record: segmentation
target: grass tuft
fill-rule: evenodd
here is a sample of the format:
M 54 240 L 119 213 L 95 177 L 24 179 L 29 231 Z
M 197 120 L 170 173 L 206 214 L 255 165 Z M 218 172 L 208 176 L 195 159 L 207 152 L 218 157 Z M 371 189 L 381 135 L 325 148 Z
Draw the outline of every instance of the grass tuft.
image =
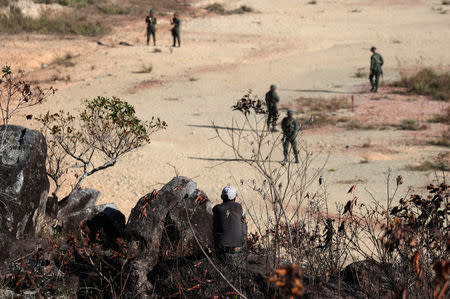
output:
M 55 57 L 51 63 L 53 65 L 55 65 L 67 67 L 71 67 L 75 66 L 75 64 L 72 60 L 73 56 L 70 52 L 67 52 L 64 56 L 56 57 Z
M 105 14 L 112 15 L 123 15 L 128 14 L 131 12 L 131 8 L 129 7 L 123 7 L 116 4 L 111 4 L 113 5 L 98 5 L 97 8 L 99 11 Z
M 398 126 L 399 129 L 404 130 L 410 130 L 414 131 L 421 130 L 426 128 L 425 126 L 421 126 L 419 122 L 417 120 L 409 119 L 403 119 Z
M 402 87 L 407 89 L 408 93 L 411 93 L 430 96 L 437 100 L 446 101 L 450 101 L 450 72 L 442 73 L 437 73 L 430 68 L 425 68 L 410 76 L 403 74 L 401 80 L 393 83 L 392 85 L 396 87 Z
M 153 69 L 153 67 L 150 63 L 150 65 L 146 65 L 144 63 L 141 67 L 141 69 L 135 73 L 151 73 Z

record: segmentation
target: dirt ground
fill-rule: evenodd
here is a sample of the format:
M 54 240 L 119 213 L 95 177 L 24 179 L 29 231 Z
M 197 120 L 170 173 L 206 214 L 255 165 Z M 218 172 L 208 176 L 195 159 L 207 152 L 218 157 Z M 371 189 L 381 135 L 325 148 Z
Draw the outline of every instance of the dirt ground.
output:
M 307 0 L 250 0 L 245 1 L 225 1 L 235 6 L 245 4 L 257 10 L 250 14 L 186 18 L 182 15 L 181 48 L 170 48 L 169 17 L 159 17 L 156 49 L 145 45 L 145 23 L 140 19 L 132 18 L 125 26 L 115 27 L 112 34 L 99 38 L 63 37 L 26 34 L 14 36 L 0 35 L 0 63 L 23 67 L 33 79 L 44 83 L 53 77 L 70 78 L 68 82 L 61 80 L 52 83 L 59 91 L 44 104 L 34 109 L 33 114 L 61 109 L 76 111 L 80 106 L 81 100 L 99 95 L 118 96 L 134 105 L 140 117 L 149 120 L 154 114 L 168 122 L 168 129 L 153 136 L 152 143 L 127 155 L 114 167 L 90 177 L 83 186 L 96 188 L 102 192 L 101 203 L 115 202 L 126 216 L 141 196 L 171 179 L 176 173 L 193 178 L 216 204 L 220 201 L 219 193 L 224 185 L 255 177 L 254 171 L 238 162 L 221 163 L 234 155 L 214 137 L 211 122 L 227 127 L 233 119 L 241 121 L 243 117 L 229 108 L 250 88 L 261 98 L 271 84 L 276 84 L 283 106 L 293 105 L 298 97 L 355 97 L 355 111 L 337 111 L 347 117 L 369 123 L 396 124 L 409 117 L 424 123 L 435 114 L 445 111 L 449 104 L 430 100 L 420 96 L 392 94 L 390 88 L 382 87 L 377 95 L 363 93 L 369 89 L 367 77 L 357 78 L 353 77 L 359 68 L 368 73 L 370 47 L 375 44 L 385 59 L 384 82 L 399 78 L 399 69 L 426 66 L 445 68 L 450 67 L 450 14 L 440 13 L 450 8 L 440 5 L 440 0 L 318 0 L 316 5 L 307 4 Z M 449 148 L 426 145 L 426 141 L 439 136 L 445 128 L 438 124 L 427 124 L 427 129 L 419 131 L 387 130 L 347 130 L 341 127 L 329 126 L 304 131 L 301 142 L 314 152 L 323 151 L 315 168 L 330 155 L 323 174 L 331 207 L 347 202 L 346 192 L 353 183 L 358 183 L 356 193 L 362 202 L 371 200 L 367 190 L 384 202 L 386 195 L 386 174 L 389 169 L 405 178 L 400 193 L 404 193 L 410 186 L 419 191 L 436 178 L 433 171 L 420 172 L 407 170 L 407 166 L 431 159 Z M 68 52 L 75 55 L 73 67 L 41 66 Z M 249 190 L 240 187 L 241 201 L 256 202 L 261 200 Z M 142 65 L 153 65 L 152 73 L 138 73 Z M 21 117 L 13 121 L 28 126 L 35 126 Z M 120 41 L 128 42 L 133 46 L 119 46 Z M 275 157 L 282 161 L 281 149 Z M 196 5 L 202 6 L 209 1 L 202 1 Z M 310 188 L 319 188 L 317 182 Z

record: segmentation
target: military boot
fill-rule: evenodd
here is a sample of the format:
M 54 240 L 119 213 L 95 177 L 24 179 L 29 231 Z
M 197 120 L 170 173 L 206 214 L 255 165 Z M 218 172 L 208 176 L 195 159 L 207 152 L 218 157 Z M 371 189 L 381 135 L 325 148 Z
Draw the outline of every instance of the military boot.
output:
M 283 165 L 285 165 L 288 161 L 288 160 L 287 156 L 284 156 L 284 158 L 282 162 L 280 163 Z
M 278 131 L 275 125 L 273 125 L 271 131 L 274 132 L 278 132 Z
M 299 161 L 298 155 L 295 155 L 295 163 L 297 163 L 298 165 Z

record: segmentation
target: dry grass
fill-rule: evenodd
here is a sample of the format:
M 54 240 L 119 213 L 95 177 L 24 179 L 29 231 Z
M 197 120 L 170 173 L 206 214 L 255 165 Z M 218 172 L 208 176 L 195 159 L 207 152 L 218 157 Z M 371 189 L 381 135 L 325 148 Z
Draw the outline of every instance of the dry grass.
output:
M 406 168 L 414 171 L 428 171 L 432 170 L 443 171 L 449 171 L 450 169 L 450 152 L 445 152 L 447 153 L 442 153 L 437 156 L 433 161 L 426 160 L 416 165 L 410 165 Z
M 12 6 L 11 5 L 9 13 L 4 14 L 0 14 L 0 33 L 16 34 L 23 32 L 34 32 L 44 34 L 67 34 L 76 35 L 97 36 L 109 32 L 109 27 L 100 22 L 90 22 L 86 16 L 75 14 L 60 14 L 54 15 L 44 14 L 37 18 L 33 18 L 26 16 L 24 16 L 19 8 Z
M 243 5 L 238 8 L 232 10 L 228 10 L 220 3 L 213 3 L 208 5 L 204 8 L 209 12 L 214 13 L 219 15 L 223 15 L 240 14 L 249 13 L 254 11 L 253 8 L 249 7 L 250 6 Z
M 152 72 L 153 68 L 154 67 L 150 64 L 151 65 L 146 65 L 144 64 L 142 65 L 140 70 L 136 71 L 136 73 L 144 73 L 148 74 Z
M 407 75 L 404 71 L 401 75 L 401 80 L 393 83 L 392 86 L 397 87 L 401 87 L 406 88 L 408 93 L 431 96 L 434 100 L 450 101 L 450 72 L 437 73 L 433 69 L 429 68 L 425 68 L 411 75 Z
M 353 76 L 355 78 L 365 78 L 369 75 L 367 73 L 362 70 L 365 68 L 360 68 L 362 69 L 358 69 Z
M 404 130 L 409 130 L 416 131 L 426 129 L 426 126 L 424 125 L 420 125 L 420 124 L 417 120 L 409 119 L 403 119 L 398 126 L 399 129 Z
M 448 124 L 446 125 L 450 124 L 450 106 L 441 114 L 435 114 L 432 118 L 428 120 L 428 122 L 433 123 Z
M 349 109 L 353 107 L 350 100 L 346 98 L 333 98 L 329 99 L 319 98 L 313 98 L 301 97 L 296 99 L 296 103 L 300 106 L 299 112 L 322 112 L 331 113 L 343 109 Z
M 64 56 L 56 57 L 55 57 L 51 63 L 53 65 L 68 67 L 72 67 L 76 65 L 75 64 L 72 60 L 74 56 L 69 52 L 67 52 Z

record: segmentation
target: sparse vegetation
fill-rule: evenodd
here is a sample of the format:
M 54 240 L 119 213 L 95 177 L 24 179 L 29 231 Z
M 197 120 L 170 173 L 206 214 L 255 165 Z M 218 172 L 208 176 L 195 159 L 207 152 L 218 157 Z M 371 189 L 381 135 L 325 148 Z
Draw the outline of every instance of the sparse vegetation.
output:
M 141 69 L 135 73 L 147 73 L 147 74 L 152 72 L 153 68 L 153 66 L 151 64 L 147 65 L 143 64 L 141 67 Z
M 407 167 L 409 170 L 418 171 L 428 171 L 432 170 L 443 171 L 449 171 L 450 169 L 450 163 L 449 165 L 450 157 L 450 152 L 445 152 L 447 153 L 442 153 L 437 156 L 433 161 L 426 160 L 417 165 L 410 165 Z
M 405 119 L 401 121 L 401 122 L 398 126 L 400 129 L 405 130 L 410 130 L 415 131 L 423 129 L 424 127 L 420 125 L 420 124 L 417 120 L 409 119 Z
M 449 124 L 450 124 L 450 105 L 445 111 L 443 114 L 435 114 L 432 118 L 427 121 L 431 123 Z
M 433 99 L 444 101 L 450 101 L 450 72 L 437 73 L 433 69 L 429 68 L 425 68 L 412 75 L 407 75 L 404 71 L 401 75 L 401 80 L 393 83 L 392 85 L 396 87 L 401 87 L 406 88 L 408 93 L 413 93 L 421 95 L 425 95 L 433 97 Z
M 450 5 L 450 1 L 448 0 L 442 0 L 441 4 L 442 2 L 442 5 Z
M 355 72 L 354 77 L 355 78 L 366 78 L 368 76 L 367 73 L 362 70 L 363 69 L 359 69 Z
M 240 14 L 254 12 L 253 8 L 249 7 L 250 6 L 243 5 L 238 8 L 230 10 L 225 9 L 225 7 L 220 3 L 213 3 L 208 5 L 204 8 L 209 12 L 221 15 Z
M 346 98 L 333 98 L 329 99 L 319 98 L 311 98 L 301 97 L 295 100 L 300 108 L 299 112 L 325 112 L 329 113 L 337 111 L 343 109 L 350 109 L 352 106 L 351 101 Z
M 109 27 L 100 22 L 91 22 L 87 20 L 87 17 L 76 14 L 59 14 L 52 16 L 48 14 L 44 14 L 37 18 L 33 18 L 23 15 L 20 9 L 11 5 L 9 13 L 4 14 L 0 14 L 0 32 L 11 34 L 15 34 L 23 32 L 34 32 L 44 34 L 49 34 L 53 33 L 58 34 L 68 34 L 77 35 L 96 36 L 109 32 Z
M 69 178 L 73 181 L 70 185 L 72 190 L 78 190 L 87 177 L 97 172 L 113 166 L 125 154 L 145 144 L 150 142 L 150 135 L 158 130 L 166 128 L 167 124 L 158 118 L 154 118 L 149 122 L 138 119 L 134 107 L 118 98 L 98 97 L 84 102 L 84 109 L 79 116 L 74 116 L 70 113 L 62 111 L 53 114 L 49 112 L 38 119 L 42 127 L 42 131 L 46 138 L 49 152 L 47 164 L 48 175 L 54 182 L 56 186 L 52 196 L 56 197 L 63 182 L 61 178 Z
M 75 66 L 75 64 L 72 60 L 74 56 L 69 52 L 68 52 L 63 56 L 55 57 L 51 63 L 53 65 L 55 65 L 67 67 L 71 67 Z
M 110 5 L 107 4 L 103 5 L 98 5 L 97 7 L 99 11 L 105 14 L 114 15 L 119 15 L 128 14 L 131 12 L 131 8 L 130 7 L 126 7 L 120 6 L 117 4 L 112 4 Z
M 317 3 L 317 1 L 316 0 L 312 0 L 310 1 L 306 4 L 312 5 L 316 5 Z

